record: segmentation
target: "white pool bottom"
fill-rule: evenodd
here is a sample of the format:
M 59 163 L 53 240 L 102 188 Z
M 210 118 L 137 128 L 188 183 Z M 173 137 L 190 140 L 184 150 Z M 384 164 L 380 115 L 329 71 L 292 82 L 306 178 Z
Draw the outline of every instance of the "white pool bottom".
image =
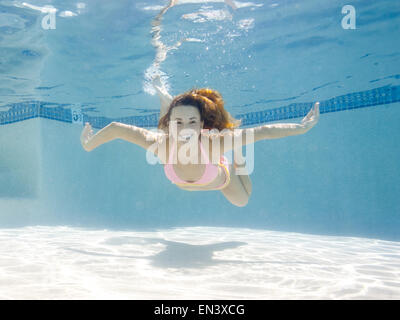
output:
M 372 239 L 324 236 L 234 228 L 197 227 L 160 230 L 154 232 L 94 230 L 66 227 L 45 227 L 40 226 L 14 229 L 0 229 L 0 299 L 400 299 L 400 243 Z

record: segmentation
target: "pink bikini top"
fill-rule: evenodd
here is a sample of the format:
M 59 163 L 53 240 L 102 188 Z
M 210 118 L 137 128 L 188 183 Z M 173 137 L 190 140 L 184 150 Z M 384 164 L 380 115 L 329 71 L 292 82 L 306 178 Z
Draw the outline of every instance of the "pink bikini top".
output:
M 213 181 L 217 176 L 219 172 L 219 167 L 211 163 L 208 158 L 202 144 L 200 140 L 201 153 L 205 159 L 206 165 L 205 170 L 202 177 L 198 180 L 192 183 L 183 180 L 178 177 L 173 167 L 172 160 L 173 155 L 174 157 L 175 147 L 175 143 L 174 139 L 170 139 L 173 141 L 172 150 L 169 157 L 168 163 L 164 165 L 164 170 L 167 177 L 171 182 L 175 184 L 186 185 L 190 186 L 191 185 L 206 185 Z

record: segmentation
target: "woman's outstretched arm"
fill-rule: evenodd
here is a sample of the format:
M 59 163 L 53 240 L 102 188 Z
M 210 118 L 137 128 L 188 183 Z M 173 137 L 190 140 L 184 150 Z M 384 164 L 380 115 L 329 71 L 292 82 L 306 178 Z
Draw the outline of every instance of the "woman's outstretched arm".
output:
M 113 122 L 108 125 L 100 130 L 95 134 L 93 134 L 93 130 L 90 124 L 86 123 L 80 137 L 82 146 L 88 152 L 103 144 L 111 141 L 117 139 L 122 139 L 140 146 L 147 150 L 150 146 L 156 142 L 158 137 L 159 137 L 159 133 L 154 132 L 138 127 L 117 122 Z
M 264 125 L 253 128 L 245 129 L 245 131 L 249 130 L 253 130 L 254 136 L 254 142 L 261 140 L 268 139 L 274 139 L 297 135 L 306 133 L 313 127 L 315 126 L 319 119 L 319 102 L 316 102 L 306 116 L 302 119 L 301 123 L 280 123 Z
M 233 138 L 237 135 L 243 146 L 247 144 L 266 139 L 274 139 L 303 134 L 310 130 L 319 120 L 319 102 L 316 102 L 307 115 L 302 119 L 301 123 L 280 123 L 263 125 L 251 128 L 241 129 L 236 129 L 232 131 L 224 132 L 220 135 L 221 140 L 220 143 L 221 152 L 224 153 L 233 149 Z

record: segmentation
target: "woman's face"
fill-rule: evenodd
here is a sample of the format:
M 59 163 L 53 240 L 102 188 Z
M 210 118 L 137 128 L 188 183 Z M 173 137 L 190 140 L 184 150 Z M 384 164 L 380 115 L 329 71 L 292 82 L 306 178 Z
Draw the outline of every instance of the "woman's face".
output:
M 199 136 L 204 123 L 201 119 L 200 113 L 196 107 L 187 105 L 182 106 L 177 106 L 172 109 L 170 119 L 170 130 L 173 129 L 171 126 L 175 121 L 177 128 L 177 134 L 178 140 L 183 141 L 188 140 L 191 135 L 195 133 Z

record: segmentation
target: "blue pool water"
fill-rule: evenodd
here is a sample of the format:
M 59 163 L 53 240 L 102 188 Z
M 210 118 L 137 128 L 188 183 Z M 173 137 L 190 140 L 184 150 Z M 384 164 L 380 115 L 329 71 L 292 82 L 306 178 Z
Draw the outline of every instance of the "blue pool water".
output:
M 170 1 L 0 1 L 0 240 L 1 244 L 0 275 L 0 299 L 61 298 L 150 298 L 354 299 L 398 299 L 400 295 L 400 201 L 399 131 L 400 111 L 400 3 L 393 1 L 260 1 L 234 1 L 235 9 L 223 1 L 180 0 L 166 10 Z M 258 141 L 254 146 L 254 169 L 250 176 L 254 188 L 246 207 L 232 206 L 219 191 L 186 192 L 175 187 L 165 176 L 162 166 L 148 164 L 144 150 L 123 140 L 115 140 L 88 153 L 83 150 L 79 139 L 84 122 L 90 122 L 96 131 L 114 120 L 150 129 L 157 126 L 160 104 L 150 80 L 158 73 L 164 86 L 175 96 L 195 86 L 214 88 L 222 94 L 227 110 L 247 127 L 280 122 L 300 122 L 317 100 L 321 103 L 319 123 L 306 134 L 279 139 Z M 354 10 L 354 20 L 347 20 L 352 11 L 341 11 L 349 3 Z M 191 290 L 190 283 L 199 283 L 198 291 Z M 354 29 L 345 26 L 353 21 Z

